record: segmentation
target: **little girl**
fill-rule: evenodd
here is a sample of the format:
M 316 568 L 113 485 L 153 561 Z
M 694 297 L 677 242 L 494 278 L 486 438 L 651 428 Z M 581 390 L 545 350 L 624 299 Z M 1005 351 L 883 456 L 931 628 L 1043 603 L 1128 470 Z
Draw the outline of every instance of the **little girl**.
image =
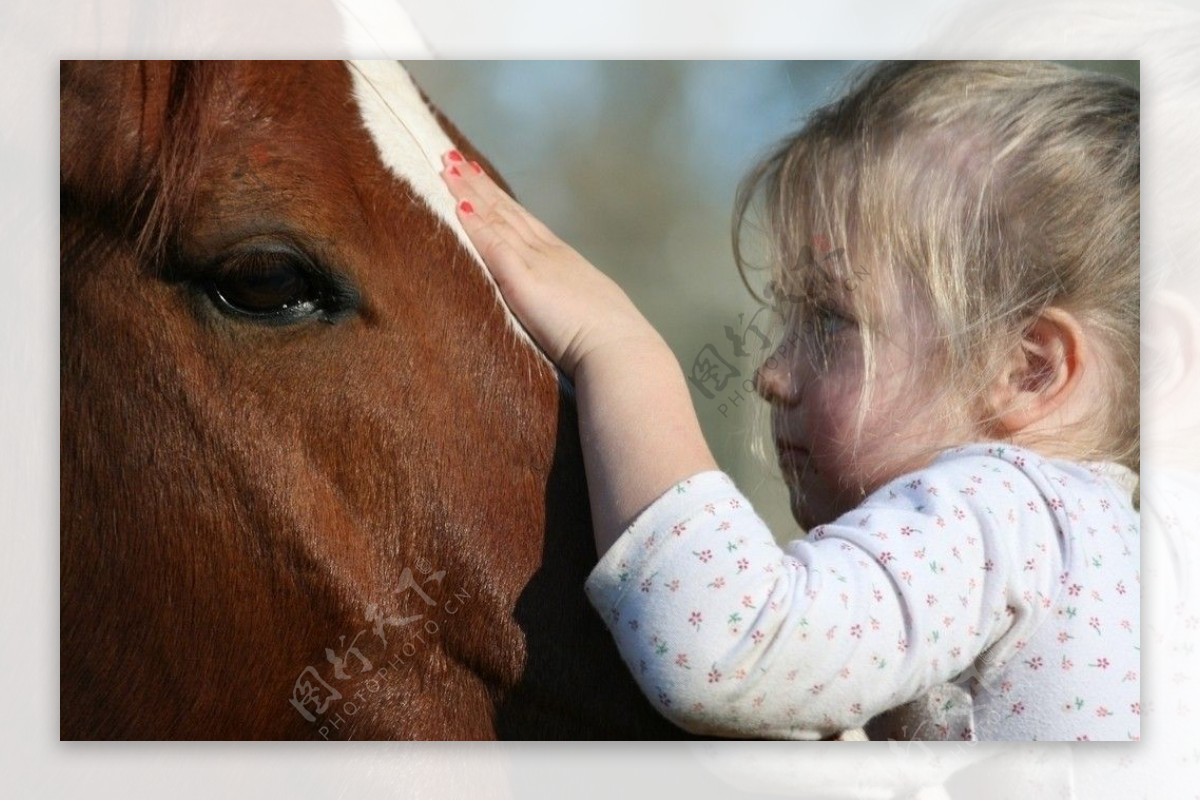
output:
M 864 76 L 845 98 L 819 111 L 745 180 L 737 205 L 739 227 L 760 195 L 773 245 L 770 292 L 787 336 L 756 373 L 757 391 L 770 403 L 773 435 L 796 519 L 810 533 L 782 548 L 708 452 L 675 357 L 622 291 L 453 151 L 444 172 L 462 221 L 514 312 L 550 357 L 575 381 L 599 562 L 585 586 L 641 688 L 662 713 L 691 733 L 737 737 L 812 738 L 859 726 L 906 703 L 911 715 L 888 736 L 928 739 L 1127 740 L 1139 736 L 1139 520 L 1133 496 L 1139 465 L 1138 297 L 1139 193 L 1138 91 L 1119 81 L 1048 64 L 984 62 L 883 64 Z

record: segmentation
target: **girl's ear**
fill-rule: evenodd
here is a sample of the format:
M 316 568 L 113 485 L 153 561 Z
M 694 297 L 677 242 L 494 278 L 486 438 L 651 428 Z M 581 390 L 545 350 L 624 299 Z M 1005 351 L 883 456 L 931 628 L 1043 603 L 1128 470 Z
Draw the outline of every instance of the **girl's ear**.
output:
M 1061 408 L 1078 387 L 1087 358 L 1084 333 L 1077 319 L 1062 308 L 1050 307 L 1043 311 L 1027 328 L 1018 347 L 1014 350 L 993 388 L 991 401 L 994 418 L 1005 435 L 1013 435 L 1033 427 Z

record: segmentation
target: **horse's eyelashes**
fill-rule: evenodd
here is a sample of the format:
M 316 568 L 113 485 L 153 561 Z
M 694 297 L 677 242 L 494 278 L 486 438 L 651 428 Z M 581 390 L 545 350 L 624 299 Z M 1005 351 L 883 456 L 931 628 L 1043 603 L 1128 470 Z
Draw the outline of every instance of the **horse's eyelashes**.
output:
M 329 321 L 340 312 L 345 311 L 345 299 L 334 283 L 302 257 L 289 251 L 255 250 L 234 255 L 224 260 L 213 269 L 205 281 L 205 287 L 211 300 L 220 311 L 239 320 L 274 325 L 294 324 L 317 318 Z

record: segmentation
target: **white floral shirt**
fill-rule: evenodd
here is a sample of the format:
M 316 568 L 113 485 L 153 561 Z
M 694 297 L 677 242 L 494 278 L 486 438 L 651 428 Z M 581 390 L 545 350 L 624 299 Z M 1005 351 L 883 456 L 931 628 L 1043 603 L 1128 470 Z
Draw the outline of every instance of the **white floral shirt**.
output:
M 927 468 L 899 478 L 868 496 L 859 507 L 781 548 L 725 473 L 706 471 L 681 482 L 646 509 L 598 563 L 585 587 L 644 693 L 664 715 L 690 732 L 730 737 L 812 738 L 863 725 L 872 717 L 918 698 L 928 709 L 921 722 L 898 736 L 927 739 L 1050 740 L 1137 740 L 1140 732 L 1139 517 L 1132 503 L 1133 472 L 1117 465 L 1050 460 L 1026 449 L 992 443 L 945 451 Z

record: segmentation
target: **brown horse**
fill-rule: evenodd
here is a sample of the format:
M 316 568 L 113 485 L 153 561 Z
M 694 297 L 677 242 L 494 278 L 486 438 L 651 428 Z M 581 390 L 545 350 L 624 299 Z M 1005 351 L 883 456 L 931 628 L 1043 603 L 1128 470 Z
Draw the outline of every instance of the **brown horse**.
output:
M 513 322 L 453 218 L 452 201 L 439 182 L 439 154 L 453 145 L 476 159 L 470 145 L 427 104 L 397 63 L 63 63 L 61 81 L 61 734 L 62 738 L 659 738 L 679 735 L 641 697 L 581 589 L 595 558 L 571 391 Z

